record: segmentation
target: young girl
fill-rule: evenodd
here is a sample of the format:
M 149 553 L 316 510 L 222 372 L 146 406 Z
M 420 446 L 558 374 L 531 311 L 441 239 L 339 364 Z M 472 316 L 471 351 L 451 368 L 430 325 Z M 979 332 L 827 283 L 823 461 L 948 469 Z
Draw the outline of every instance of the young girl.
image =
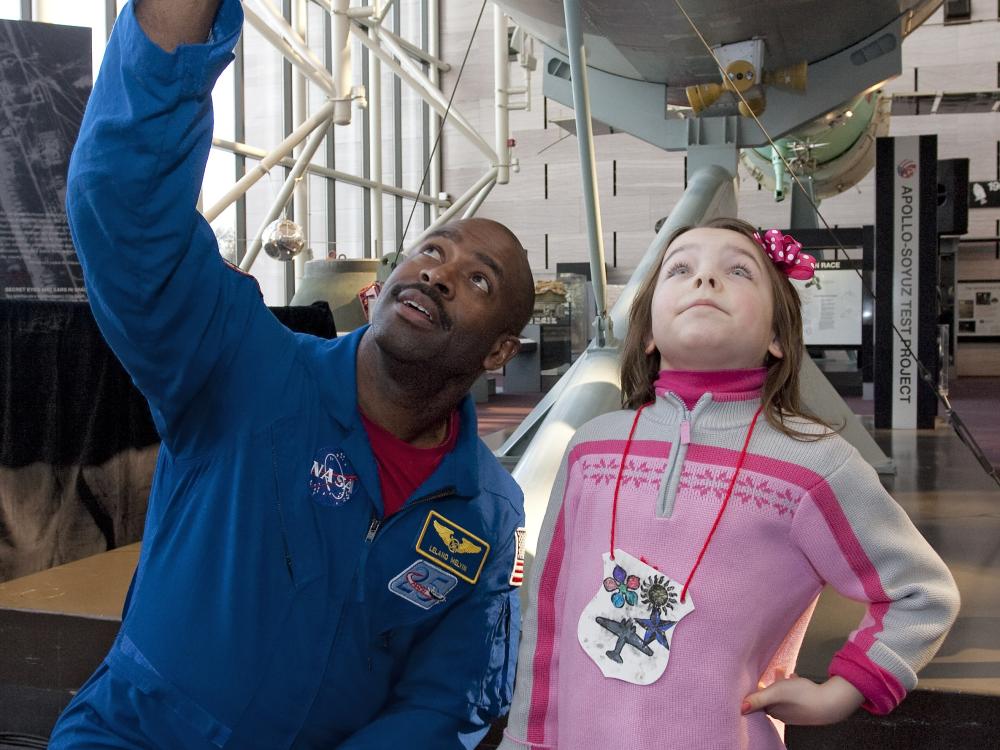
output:
M 569 446 L 551 496 L 534 559 L 513 704 L 502 749 L 765 750 L 785 747 L 774 721 L 815 725 L 840 721 L 860 706 L 876 713 L 889 712 L 916 683 L 916 672 L 931 659 L 957 615 L 958 594 L 950 573 L 854 448 L 827 426 L 802 413 L 797 376 L 804 351 L 799 299 L 788 278 L 811 278 L 814 262 L 796 241 L 773 230 L 760 237 L 749 224 L 732 218 L 677 231 L 636 296 L 622 358 L 623 411 L 601 416 L 580 428 Z M 868 603 L 868 613 L 831 662 L 828 681 L 818 684 L 790 674 L 815 600 L 827 582 L 845 596 Z

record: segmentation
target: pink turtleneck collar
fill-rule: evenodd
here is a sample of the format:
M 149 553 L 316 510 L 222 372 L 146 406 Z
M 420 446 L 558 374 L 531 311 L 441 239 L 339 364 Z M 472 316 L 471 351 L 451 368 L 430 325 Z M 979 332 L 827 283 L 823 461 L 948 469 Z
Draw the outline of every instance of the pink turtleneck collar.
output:
M 661 370 L 654 384 L 655 393 L 659 397 L 670 391 L 684 400 L 688 409 L 692 409 L 700 397 L 707 392 L 711 392 L 715 401 L 734 401 L 758 398 L 769 368 L 759 368 L 707 371 Z

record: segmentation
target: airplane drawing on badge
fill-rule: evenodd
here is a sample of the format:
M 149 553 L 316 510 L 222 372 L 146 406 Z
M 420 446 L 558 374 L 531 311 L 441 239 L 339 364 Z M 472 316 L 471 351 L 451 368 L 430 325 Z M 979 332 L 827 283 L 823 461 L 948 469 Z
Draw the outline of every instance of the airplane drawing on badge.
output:
M 602 627 L 609 631 L 617 637 L 615 649 L 606 652 L 607 656 L 618 664 L 623 664 L 621 653 L 626 644 L 649 656 L 654 656 L 653 651 L 646 645 L 641 637 L 635 632 L 633 619 L 625 618 L 619 621 L 603 617 L 596 617 L 596 622 Z

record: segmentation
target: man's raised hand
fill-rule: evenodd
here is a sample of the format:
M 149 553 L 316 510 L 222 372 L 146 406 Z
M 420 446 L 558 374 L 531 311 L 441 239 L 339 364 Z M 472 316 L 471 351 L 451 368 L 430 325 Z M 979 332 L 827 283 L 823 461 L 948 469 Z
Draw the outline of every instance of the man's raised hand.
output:
M 198 44 L 204 42 L 208 37 L 221 0 L 137 0 L 136 17 L 148 37 L 156 44 L 166 51 L 171 52 L 178 46 L 184 44 Z

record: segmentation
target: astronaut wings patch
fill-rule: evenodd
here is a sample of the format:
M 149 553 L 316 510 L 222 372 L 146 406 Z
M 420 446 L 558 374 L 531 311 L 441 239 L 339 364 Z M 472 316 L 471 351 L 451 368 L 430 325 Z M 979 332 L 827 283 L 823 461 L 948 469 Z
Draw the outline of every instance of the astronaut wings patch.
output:
M 491 548 L 489 543 L 435 511 L 429 511 L 416 545 L 417 553 L 465 581 L 471 584 L 476 584 Z

